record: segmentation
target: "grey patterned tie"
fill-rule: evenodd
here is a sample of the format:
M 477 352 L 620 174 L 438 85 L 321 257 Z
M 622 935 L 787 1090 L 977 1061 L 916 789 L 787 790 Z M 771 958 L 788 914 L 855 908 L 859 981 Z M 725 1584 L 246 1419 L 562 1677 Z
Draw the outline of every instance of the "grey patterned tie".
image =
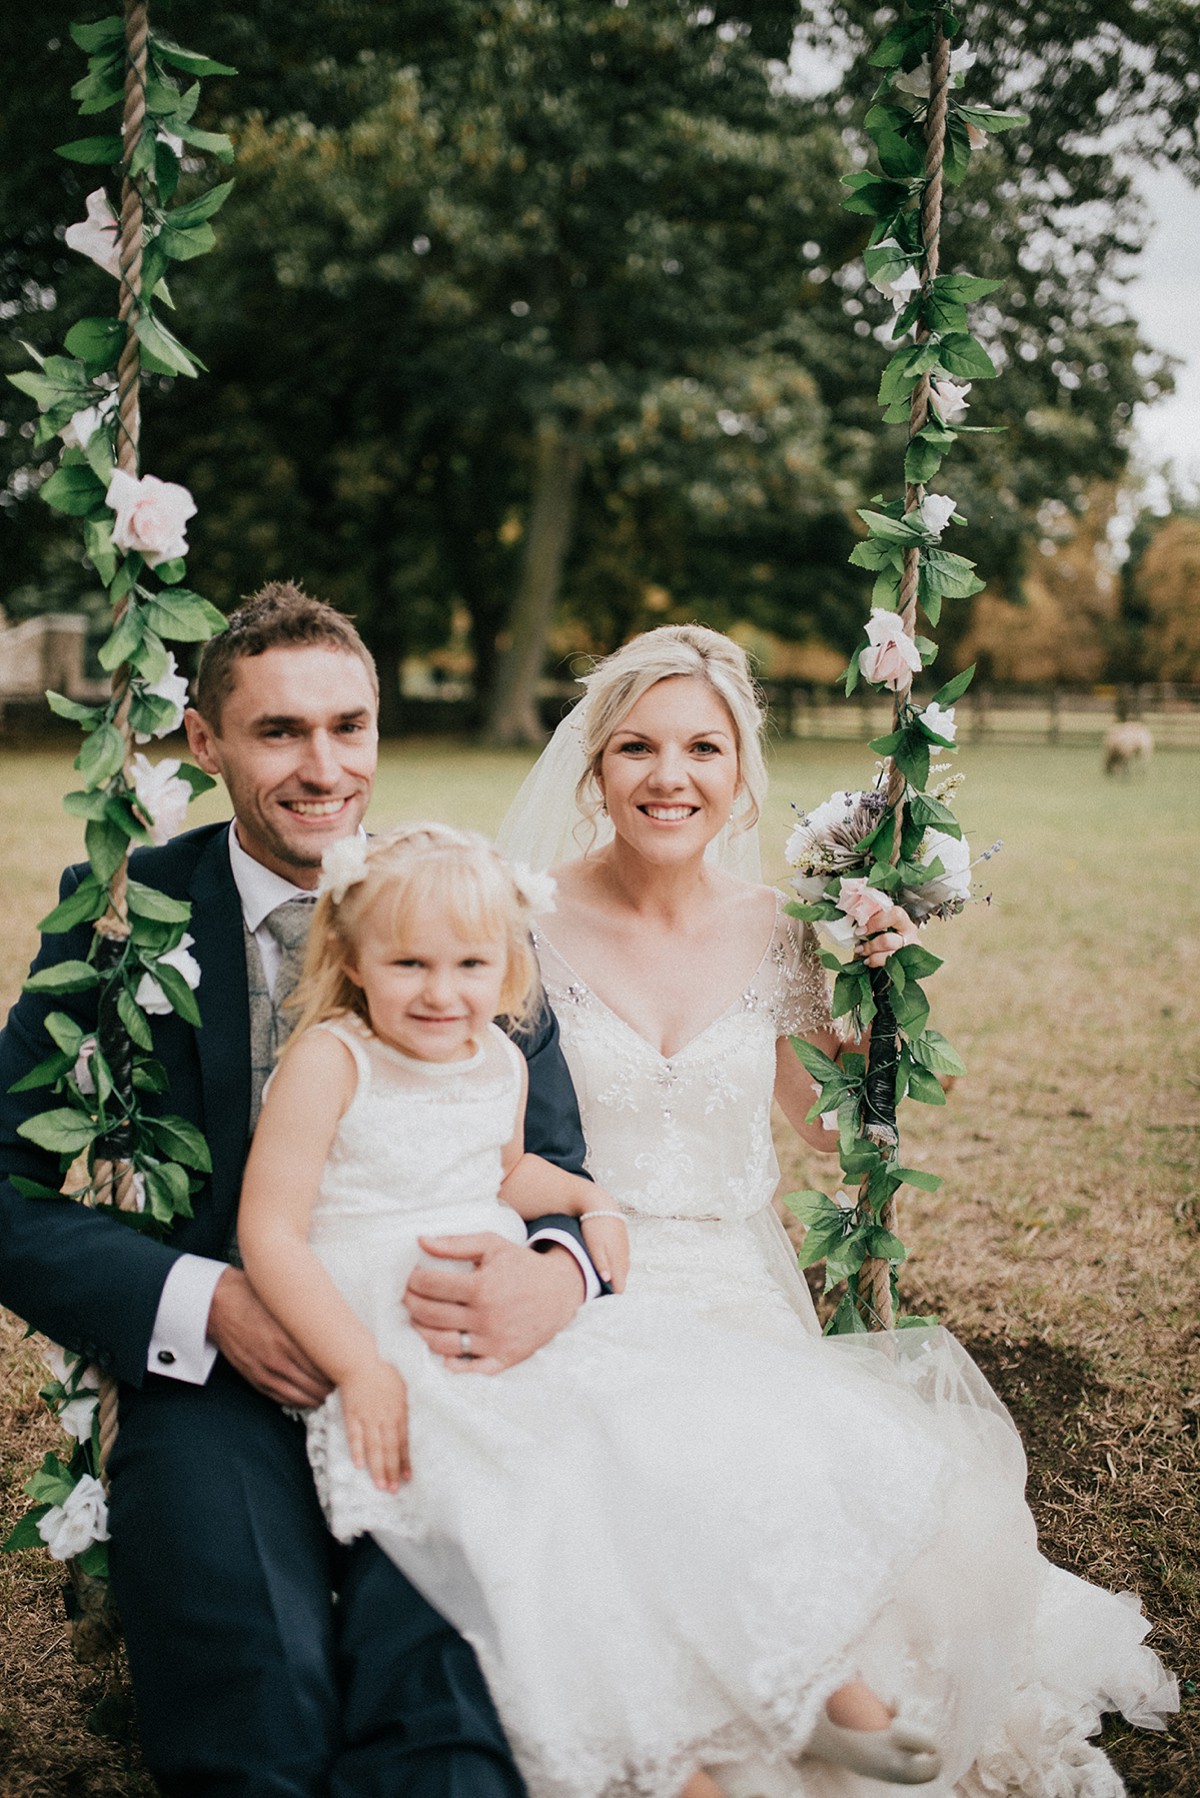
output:
M 262 1089 L 295 1022 L 294 1013 L 281 1009 L 298 982 L 315 901 L 298 897 L 280 904 L 264 921 L 267 929 L 283 951 L 273 990 L 268 989 L 255 940 L 249 931 L 245 932 L 249 986 L 252 1079 L 250 1123 L 253 1131 L 261 1105 Z
M 251 1136 L 258 1119 L 264 1086 L 274 1066 L 278 1050 L 287 1039 L 295 1020 L 293 1013 L 278 1010 L 297 984 L 315 900 L 298 898 L 284 902 L 264 922 L 283 951 L 273 993 L 267 984 L 257 943 L 249 928 L 243 925 L 248 983 L 251 1062 L 251 1082 L 249 1122 Z M 241 1266 L 235 1230 L 227 1246 L 227 1258 L 235 1265 Z

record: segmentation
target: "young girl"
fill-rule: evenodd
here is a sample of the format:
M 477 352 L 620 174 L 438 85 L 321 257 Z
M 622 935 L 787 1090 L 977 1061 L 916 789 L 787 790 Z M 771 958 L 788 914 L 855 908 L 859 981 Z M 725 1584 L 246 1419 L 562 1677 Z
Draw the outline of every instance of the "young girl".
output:
M 337 1388 L 308 1419 L 309 1454 L 331 1529 L 343 1541 L 367 1531 L 474 1645 L 533 1798 L 596 1798 L 609 1791 L 673 1798 L 698 1766 L 707 1766 L 728 1793 L 857 1793 L 854 1774 L 911 1785 L 936 1779 L 940 1761 L 930 1733 L 896 1717 L 856 1676 L 858 1644 L 883 1599 L 857 1571 L 824 1590 L 819 1570 L 834 1546 L 820 1542 L 821 1500 L 857 1432 L 912 1479 L 912 1499 L 894 1499 L 896 1527 L 912 1527 L 914 1558 L 937 1520 L 915 1497 L 944 1454 L 912 1404 L 848 1367 L 812 1390 L 788 1352 L 698 1317 L 684 1300 L 622 1296 L 591 1304 L 540 1353 L 494 1379 L 459 1378 L 425 1347 L 399 1302 L 423 1235 L 499 1231 L 523 1241 L 521 1218 L 555 1210 L 579 1215 L 593 1259 L 620 1291 L 628 1249 L 621 1215 L 597 1187 L 522 1151 L 525 1059 L 492 1020 L 499 1013 L 519 1028 L 537 993 L 529 900 L 485 839 L 436 825 L 411 825 L 380 838 L 348 840 L 327 857 L 298 998 L 299 1024 L 269 1088 L 246 1171 L 239 1234 L 246 1269 L 260 1296 Z M 969 1525 L 987 1530 L 983 1490 Z

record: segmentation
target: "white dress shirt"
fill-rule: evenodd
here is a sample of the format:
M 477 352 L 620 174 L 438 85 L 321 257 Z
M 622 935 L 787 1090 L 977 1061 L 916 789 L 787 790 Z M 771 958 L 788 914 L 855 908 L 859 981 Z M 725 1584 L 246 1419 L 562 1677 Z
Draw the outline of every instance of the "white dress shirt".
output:
M 207 1326 L 214 1290 L 228 1263 L 185 1253 L 174 1262 L 162 1289 L 147 1357 L 148 1371 L 189 1383 L 204 1384 L 216 1359 L 217 1348 L 207 1337 Z M 311 889 L 300 888 L 253 859 L 241 845 L 235 825 L 230 826 L 228 837 L 231 872 L 240 897 L 243 919 L 257 946 L 268 988 L 273 992 L 283 950 L 266 925 L 266 918 L 283 903 L 298 897 L 311 897 Z M 566 1248 L 576 1260 L 584 1280 L 586 1299 L 599 1295 L 599 1283 L 593 1266 L 570 1233 L 551 1227 L 534 1233 L 530 1243 L 549 1242 Z

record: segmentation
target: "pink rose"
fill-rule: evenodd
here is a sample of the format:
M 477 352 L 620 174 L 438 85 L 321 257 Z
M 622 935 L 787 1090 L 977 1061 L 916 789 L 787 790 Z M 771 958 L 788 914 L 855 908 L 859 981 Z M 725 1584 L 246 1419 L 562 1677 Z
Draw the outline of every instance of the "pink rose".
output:
M 119 278 L 118 242 L 119 238 L 119 227 L 104 190 L 100 188 L 89 195 L 86 202 L 87 219 L 67 227 L 65 241 L 68 247 L 88 257 L 115 278 Z
M 913 640 L 905 631 L 899 614 L 880 608 L 873 608 L 866 630 L 869 646 L 859 653 L 859 669 L 864 679 L 871 683 L 884 685 L 895 691 L 911 685 L 911 675 L 921 669 L 920 654 Z
M 851 920 L 860 935 L 868 935 L 880 927 L 877 921 L 882 913 L 890 912 L 895 902 L 889 895 L 870 886 L 865 877 L 843 878 L 836 903 L 841 911 Z
M 125 552 L 140 552 L 150 568 L 187 554 L 185 524 L 198 508 L 186 487 L 147 475 L 138 478 L 118 469 L 110 479 L 105 502 L 116 514 L 111 541 Z
M 943 425 L 953 424 L 970 408 L 966 396 L 971 390 L 971 382 L 959 382 L 946 375 L 941 375 L 932 379 L 930 383 L 930 404 L 937 417 Z

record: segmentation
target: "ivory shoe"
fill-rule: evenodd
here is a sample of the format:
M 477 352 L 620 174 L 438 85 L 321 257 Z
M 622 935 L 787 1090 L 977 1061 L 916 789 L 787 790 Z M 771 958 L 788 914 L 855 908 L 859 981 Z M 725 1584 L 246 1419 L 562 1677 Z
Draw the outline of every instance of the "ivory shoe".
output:
M 919 1785 L 935 1779 L 941 1771 L 941 1757 L 935 1741 L 928 1732 L 898 1716 L 884 1730 L 863 1730 L 839 1726 L 823 1712 L 805 1750 L 805 1757 L 837 1764 L 868 1778 L 892 1784 Z

